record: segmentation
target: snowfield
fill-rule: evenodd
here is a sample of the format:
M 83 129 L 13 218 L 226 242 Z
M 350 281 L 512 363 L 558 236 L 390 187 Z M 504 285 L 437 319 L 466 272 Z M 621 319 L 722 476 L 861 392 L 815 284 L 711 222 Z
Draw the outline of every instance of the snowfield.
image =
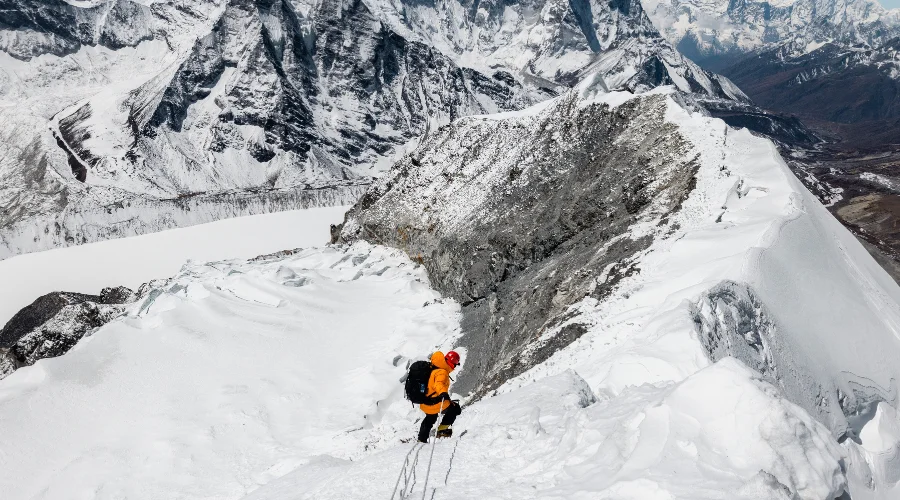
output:
M 97 294 L 103 287 L 126 286 L 136 291 L 140 285 L 148 281 L 173 276 L 187 260 L 202 262 L 230 258 L 247 258 L 282 250 L 324 244 L 330 239 L 330 224 L 339 223 L 347 207 L 314 207 L 309 209 L 241 217 L 132 237 L 116 239 L 22 255 L 0 260 L 0 327 L 21 309 L 42 295 L 55 291 Z
M 127 317 L 107 325 L 63 357 L 41 361 L 2 380 L 0 391 L 0 488 L 5 499 L 238 498 L 316 456 L 326 454 L 347 459 L 360 451 L 361 436 L 389 411 L 410 413 L 411 406 L 399 402 L 406 359 L 441 346 L 440 341 L 453 338 L 458 323 L 456 303 L 441 300 L 428 286 L 423 271 L 394 251 L 362 245 L 349 249 L 311 249 L 291 256 L 189 265 L 165 285 L 155 289 Z
M 0 489 L 12 499 L 229 499 L 264 500 L 389 498 L 396 489 L 408 498 L 681 499 L 834 500 L 848 489 L 853 499 L 889 500 L 900 491 L 900 422 L 896 382 L 900 374 L 900 289 L 853 238 L 791 174 L 771 143 L 680 107 L 668 97 L 666 119 L 680 128 L 697 156 L 696 186 L 664 235 L 655 226 L 637 224 L 634 236 L 654 235 L 654 243 L 638 258 L 639 273 L 628 276 L 606 300 L 587 299 L 573 307 L 571 319 L 590 326 L 584 336 L 483 399 L 466 406 L 451 438 L 423 449 L 412 444 L 420 412 L 402 399 L 400 380 L 409 361 L 452 346 L 459 335 L 459 306 L 431 290 L 424 270 L 400 252 L 365 243 L 300 250 L 297 254 L 186 265 L 175 278 L 156 286 L 124 316 L 103 327 L 68 354 L 18 370 L 0 384 Z M 586 84 L 577 90 L 585 103 L 605 103 L 614 108 L 637 96 Z M 397 477 L 409 456 L 408 479 Z M 524 113 L 542 113 L 552 102 Z

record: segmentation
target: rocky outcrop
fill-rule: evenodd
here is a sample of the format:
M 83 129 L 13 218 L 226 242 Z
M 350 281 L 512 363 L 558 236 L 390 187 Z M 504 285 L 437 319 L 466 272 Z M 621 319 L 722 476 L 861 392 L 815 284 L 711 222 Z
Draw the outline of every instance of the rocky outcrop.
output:
M 0 378 L 7 376 L 19 367 L 31 365 L 43 358 L 59 356 L 67 352 L 81 339 L 123 312 L 125 305 L 135 300 L 136 295 L 126 287 L 104 288 L 99 296 L 64 292 L 55 292 L 42 296 L 16 314 L 0 331 Z
M 700 106 L 712 116 L 721 119 L 731 126 L 737 128 L 745 128 L 765 137 L 785 148 L 808 150 L 819 146 L 827 141 L 821 135 L 808 127 L 795 116 L 779 114 L 768 111 L 750 103 L 741 103 L 718 100 L 704 100 Z
M 585 102 L 574 92 L 550 104 L 547 109 L 510 117 L 465 118 L 427 138 L 417 150 L 405 157 L 348 212 L 344 226 L 334 230 L 335 241 L 363 240 L 401 248 L 428 270 L 433 287 L 462 303 L 462 344 L 469 349 L 466 368 L 456 387 L 461 391 L 482 394 L 540 362 L 584 333 L 586 327 L 570 320 L 569 307 L 588 296 L 601 301 L 623 277 L 637 271 L 634 260 L 652 242 L 654 234 L 667 231 L 668 220 L 694 187 L 695 157 L 675 126 L 665 123 L 666 96 L 637 97 L 617 106 Z

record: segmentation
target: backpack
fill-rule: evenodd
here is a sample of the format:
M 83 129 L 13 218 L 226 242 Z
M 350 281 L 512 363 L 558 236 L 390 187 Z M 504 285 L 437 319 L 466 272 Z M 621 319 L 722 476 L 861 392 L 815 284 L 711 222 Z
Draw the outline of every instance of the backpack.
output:
M 409 368 L 405 383 L 405 392 L 406 398 L 414 404 L 436 404 L 440 402 L 438 398 L 428 396 L 428 385 L 432 372 L 438 368 L 428 361 L 415 361 Z

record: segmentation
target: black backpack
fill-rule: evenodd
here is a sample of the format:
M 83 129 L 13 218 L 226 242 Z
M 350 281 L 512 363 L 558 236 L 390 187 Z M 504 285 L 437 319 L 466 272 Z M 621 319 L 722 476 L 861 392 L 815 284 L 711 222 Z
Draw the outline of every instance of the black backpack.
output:
M 405 392 L 406 398 L 414 404 L 425 404 L 427 405 L 440 403 L 440 399 L 428 396 L 428 385 L 431 374 L 437 367 L 427 361 L 415 361 L 409 368 L 405 383 Z

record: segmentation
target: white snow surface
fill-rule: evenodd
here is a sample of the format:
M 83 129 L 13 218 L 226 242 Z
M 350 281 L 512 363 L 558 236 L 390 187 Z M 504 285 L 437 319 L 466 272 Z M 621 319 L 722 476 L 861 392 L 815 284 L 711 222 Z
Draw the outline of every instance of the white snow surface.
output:
M 66 499 L 237 498 L 322 453 L 347 458 L 358 452 L 359 437 L 388 410 L 410 412 L 410 405 L 399 402 L 404 364 L 392 365 L 395 356 L 417 356 L 453 337 L 458 324 L 458 305 L 442 299 L 428 287 L 424 271 L 396 251 L 361 244 L 349 249 L 311 249 L 292 256 L 258 261 L 233 260 L 189 265 L 120 320 L 107 325 L 63 357 L 41 361 L 2 380 L 0 390 L 0 489 L 5 499 Z
M 424 483 L 430 449 L 412 450 L 418 411 L 401 399 L 399 380 L 407 361 L 453 345 L 458 335 L 458 306 L 430 290 L 424 272 L 395 251 L 363 244 L 307 250 L 288 257 L 189 265 L 123 317 L 108 324 L 64 356 L 18 370 L 0 384 L 0 491 L 12 492 L 12 499 L 212 498 L 258 500 L 389 498 L 406 456 L 415 457 L 416 480 L 400 482 L 415 498 L 768 499 L 833 500 L 849 485 L 853 498 L 888 499 L 897 483 L 896 391 L 900 289 L 853 238 L 792 175 L 770 142 L 727 127 L 720 120 L 689 113 L 669 99 L 667 116 L 693 144 L 698 163 L 697 186 L 673 221 L 675 230 L 639 225 L 635 234 L 654 235 L 654 243 L 638 260 L 640 272 L 625 279 L 611 297 L 600 303 L 587 299 L 573 308 L 574 320 L 590 326 L 582 338 L 479 402 L 466 406 L 451 439 L 437 443 L 427 488 Z M 768 380 L 731 357 L 711 364 L 699 341 L 694 317 L 704 293 L 726 280 L 752 288 L 775 323 L 778 342 L 769 346 L 791 360 L 782 379 Z M 860 443 L 837 444 L 837 435 L 852 427 L 834 407 L 837 389 L 849 398 L 881 398 L 875 416 L 859 429 Z M 637 96 L 580 88 L 584 101 L 618 105 Z M 804 390 L 823 388 L 823 407 L 805 407 Z M 541 107 L 518 116 L 468 119 L 521 119 Z
M 429 483 L 424 484 L 430 448 L 414 451 L 416 478 L 406 488 L 414 498 L 479 498 L 502 499 L 531 498 L 558 499 L 789 499 L 783 488 L 799 492 L 799 498 L 827 498 L 843 485 L 837 462 L 841 453 L 824 428 L 801 409 L 778 397 L 776 388 L 756 378 L 749 369 L 732 359 L 725 359 L 678 384 L 634 387 L 618 396 L 595 398 L 585 381 L 570 369 L 509 393 L 490 398 L 469 408 L 462 416 L 466 433 L 457 439 L 437 444 Z M 371 498 L 389 498 L 404 460 L 412 445 L 395 446 L 354 462 L 319 459 L 248 496 L 245 500 Z
M 140 285 L 154 279 L 168 278 L 176 273 L 189 260 L 203 262 L 228 258 L 248 258 L 277 251 L 324 244 L 330 239 L 330 224 L 339 223 L 348 207 L 317 207 L 308 209 L 240 217 L 149 234 L 21 255 L 0 261 L 0 325 L 5 324 L 14 314 L 40 296 L 55 291 L 98 294 L 103 287 L 126 286 L 136 291 Z

